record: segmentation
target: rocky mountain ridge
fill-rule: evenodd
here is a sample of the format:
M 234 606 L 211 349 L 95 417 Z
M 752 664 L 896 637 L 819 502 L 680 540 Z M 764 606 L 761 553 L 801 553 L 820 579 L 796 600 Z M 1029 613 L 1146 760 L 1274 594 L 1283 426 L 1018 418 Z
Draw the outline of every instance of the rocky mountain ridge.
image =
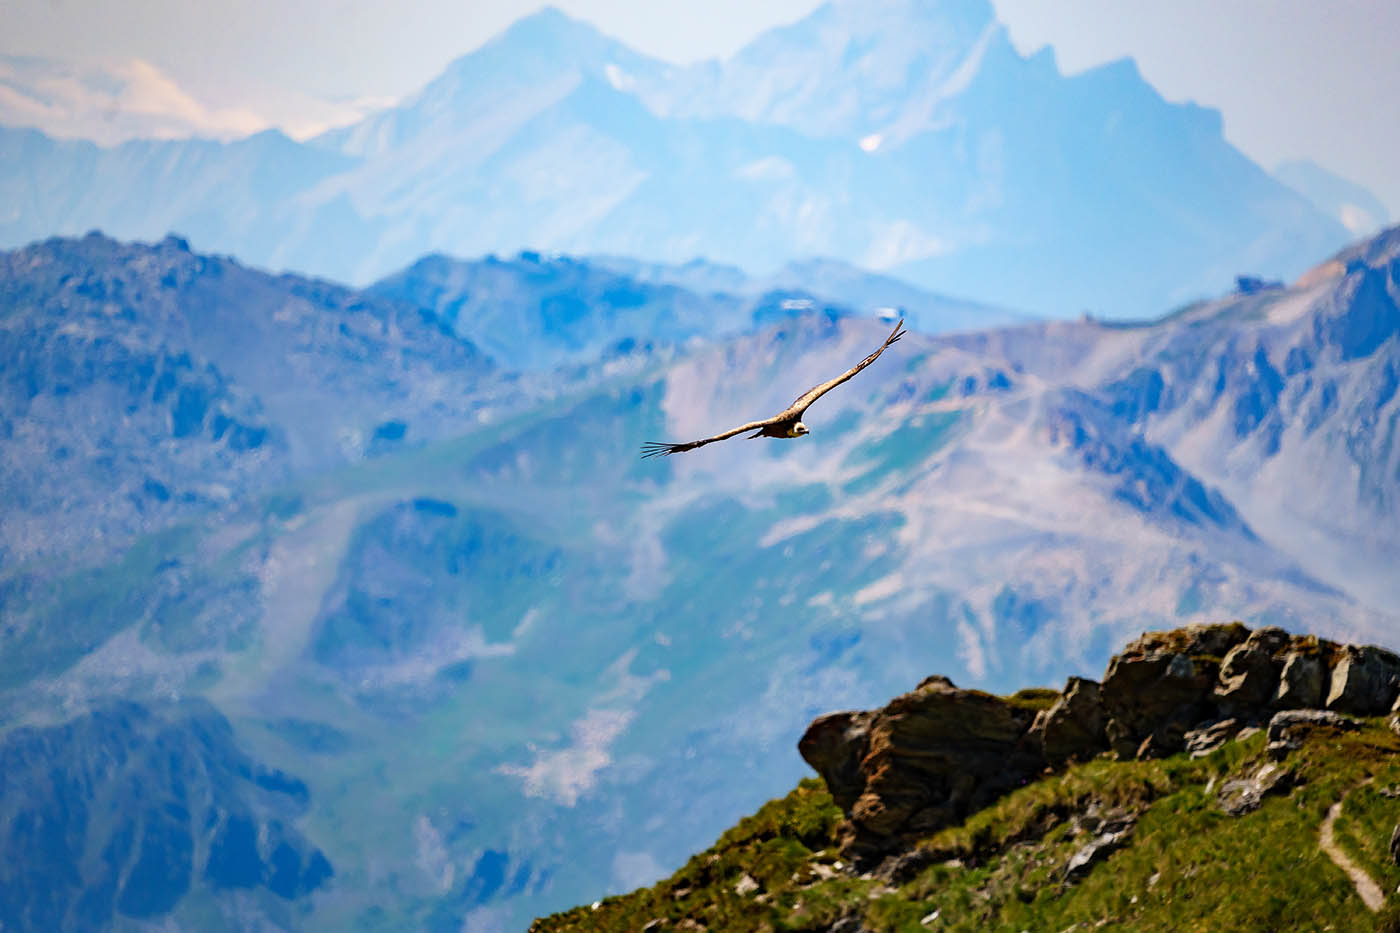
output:
M 455 337 L 424 309 L 317 280 L 271 276 L 224 257 L 194 254 L 186 241 L 172 236 L 154 244 L 124 244 L 94 233 L 79 239 L 52 239 L 0 255 L 0 359 L 3 363 L 0 465 L 9 502 L 0 523 L 0 566 L 108 540 L 121 544 L 137 533 L 159 530 L 182 518 L 220 508 L 303 473 L 362 456 L 376 445 L 394 447 L 412 422 L 414 442 L 473 423 L 490 400 L 496 366 L 470 342 Z M 56 514 L 83 519 L 68 526 L 54 521 Z
M 678 266 L 609 257 L 574 257 L 529 250 L 513 258 L 457 259 L 442 255 L 429 255 L 369 287 L 368 294 L 430 310 L 443 324 L 506 367 L 526 371 L 585 365 L 639 344 L 660 345 L 729 338 L 807 311 L 906 318 L 909 326 L 929 334 L 998 326 L 1030 319 L 1015 312 L 932 294 L 901 282 L 833 262 L 794 263 L 768 278 L 751 278 L 735 267 L 697 261 Z

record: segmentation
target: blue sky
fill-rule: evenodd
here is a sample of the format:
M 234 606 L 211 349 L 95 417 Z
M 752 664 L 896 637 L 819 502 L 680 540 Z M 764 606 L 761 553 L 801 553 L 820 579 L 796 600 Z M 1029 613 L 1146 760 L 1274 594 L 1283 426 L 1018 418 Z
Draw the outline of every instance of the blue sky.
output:
M 186 0 L 5 0 L 0 54 L 42 57 L 74 68 L 67 84 L 51 79 L 53 86 L 94 88 L 100 81 L 77 82 L 83 67 L 115 72 L 125 91 L 110 100 L 87 93 L 62 122 L 54 112 L 35 113 L 30 122 L 67 135 L 102 136 L 101 111 L 128 107 L 157 114 L 147 124 L 168 136 L 186 124 L 209 134 L 234 135 L 272 124 L 299 136 L 414 92 L 447 64 L 541 5 L 517 0 L 418 0 L 392 5 L 370 0 L 255 0 L 190 3 Z M 993 0 L 998 12 L 1023 52 L 1051 43 L 1063 70 L 1072 72 L 1130 54 L 1146 76 L 1169 100 L 1192 100 L 1221 109 L 1230 140 L 1269 169 L 1285 159 L 1308 158 L 1371 189 L 1400 217 L 1400 103 L 1400 61 L 1392 42 L 1400 32 L 1400 3 L 1378 0 L 1321 3 L 1314 0 L 1134 0 Z M 651 55 L 680 62 L 730 54 L 764 28 L 799 18 L 817 5 L 813 0 L 669 0 L 556 0 L 556 5 Z

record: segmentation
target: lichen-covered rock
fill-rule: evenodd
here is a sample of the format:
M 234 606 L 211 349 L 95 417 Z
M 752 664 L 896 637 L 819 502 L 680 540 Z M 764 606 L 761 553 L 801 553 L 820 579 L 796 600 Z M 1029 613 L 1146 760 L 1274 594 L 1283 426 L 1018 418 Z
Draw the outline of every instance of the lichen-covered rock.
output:
M 1340 650 L 1338 661 L 1333 669 L 1326 704 L 1327 709 L 1362 715 L 1375 715 L 1389 711 L 1396 698 L 1397 686 L 1400 681 L 1400 657 L 1379 647 L 1345 645 Z
M 961 689 L 938 677 L 872 713 L 838 714 L 816 720 L 798 745 L 805 759 L 825 777 L 838 804 L 848 813 L 842 831 L 843 851 L 853 860 L 870 861 L 899 848 L 901 839 L 928 833 L 968 815 L 1043 769 L 1044 761 L 1027 735 L 1033 711 L 979 691 Z M 850 763 L 863 745 L 864 751 L 853 770 Z
M 1086 875 L 1093 866 L 1127 843 L 1132 835 L 1135 819 L 1128 819 L 1119 824 L 1106 827 L 1088 843 L 1077 850 L 1062 869 L 1061 882 L 1071 885 Z
M 1070 677 L 1062 695 L 1051 708 L 1039 712 L 1032 726 L 1031 735 L 1039 743 L 1046 761 L 1057 766 L 1071 760 L 1084 760 L 1096 755 L 1107 747 L 1105 728 L 1106 719 L 1103 708 L 1099 683 L 1081 677 Z
M 1270 721 L 1267 731 L 1267 752 L 1278 761 L 1290 752 L 1301 746 L 1301 738 L 1306 731 L 1320 727 L 1349 730 L 1359 728 L 1358 722 L 1328 710 L 1289 710 L 1276 713 Z
M 1292 771 L 1277 763 L 1269 762 L 1260 767 L 1254 774 L 1246 778 L 1228 780 L 1222 783 L 1216 794 L 1217 804 L 1229 815 L 1238 816 L 1251 812 L 1260 806 L 1264 798 L 1270 794 L 1287 792 L 1295 785 L 1296 777 Z
M 1225 656 L 1221 664 L 1218 683 L 1214 690 L 1214 700 L 1222 710 L 1234 715 L 1250 718 L 1252 713 L 1262 710 L 1270 704 L 1276 694 L 1283 662 L 1278 658 L 1279 652 L 1289 644 L 1289 635 L 1281 629 L 1269 627 L 1253 631 L 1244 642 L 1233 647 Z
M 1222 746 L 1241 731 L 1242 724 L 1238 719 L 1226 718 L 1185 733 L 1184 740 L 1185 747 L 1191 758 L 1204 757 Z
M 868 747 L 869 726 L 876 713 L 846 711 L 821 716 L 811 723 L 799 742 L 799 753 L 823 778 L 836 804 L 844 810 L 849 810 L 862 791 L 865 783 L 860 767 Z
M 1191 626 L 1169 632 L 1148 633 L 1128 645 L 1124 652 L 1111 660 L 1101 688 L 1102 704 L 1111 721 L 1106 728 L 1114 749 L 1121 759 L 1138 755 L 1146 747 L 1149 754 L 1168 754 L 1182 749 L 1185 731 L 1212 712 L 1211 693 L 1217 678 L 1221 656 L 1248 637 L 1250 630 L 1237 623 L 1229 625 Z
M 1279 682 L 1274 699 L 1274 705 L 1281 709 L 1295 709 L 1318 708 L 1322 706 L 1326 670 L 1323 660 L 1315 651 L 1291 650 L 1285 656 Z

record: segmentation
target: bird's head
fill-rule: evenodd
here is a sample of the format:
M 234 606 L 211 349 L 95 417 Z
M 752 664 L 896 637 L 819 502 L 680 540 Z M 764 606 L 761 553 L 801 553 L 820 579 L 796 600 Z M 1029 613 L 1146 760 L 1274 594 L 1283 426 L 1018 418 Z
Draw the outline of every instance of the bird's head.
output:
M 806 435 L 806 434 L 810 433 L 806 425 L 799 420 L 793 427 L 793 435 L 794 437 Z

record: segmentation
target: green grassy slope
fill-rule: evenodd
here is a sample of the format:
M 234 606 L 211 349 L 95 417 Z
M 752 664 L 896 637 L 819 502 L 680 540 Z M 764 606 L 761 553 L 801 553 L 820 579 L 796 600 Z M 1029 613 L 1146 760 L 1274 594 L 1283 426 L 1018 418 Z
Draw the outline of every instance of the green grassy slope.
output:
M 535 921 L 533 933 L 687 930 L 762 931 L 824 931 L 848 917 L 850 928 L 889 933 L 940 930 L 996 931 L 1094 929 L 1147 931 L 1306 930 L 1365 931 L 1394 928 L 1400 909 L 1393 895 L 1379 915 L 1365 909 L 1348 878 L 1318 848 L 1319 827 L 1329 806 L 1344 800 L 1337 839 L 1386 891 L 1395 891 L 1400 871 L 1390 860 L 1387 845 L 1400 813 L 1400 798 L 1387 795 L 1400 776 L 1400 738 L 1374 719 L 1354 733 L 1320 728 L 1282 764 L 1294 773 L 1295 790 L 1265 798 L 1259 809 L 1238 817 L 1225 814 L 1213 793 L 1226 779 L 1252 773 L 1266 761 L 1263 733 L 1233 742 L 1205 757 L 1122 762 L 1101 758 L 1040 779 L 920 843 L 924 867 L 901 881 L 853 874 L 836 853 L 835 830 L 841 815 L 819 780 L 810 779 L 745 819 L 671 877 L 649 888 Z M 1095 822 L 1122 816 L 1137 818 L 1128 842 L 1075 882 L 1064 881 L 1064 865 L 1095 836 Z

